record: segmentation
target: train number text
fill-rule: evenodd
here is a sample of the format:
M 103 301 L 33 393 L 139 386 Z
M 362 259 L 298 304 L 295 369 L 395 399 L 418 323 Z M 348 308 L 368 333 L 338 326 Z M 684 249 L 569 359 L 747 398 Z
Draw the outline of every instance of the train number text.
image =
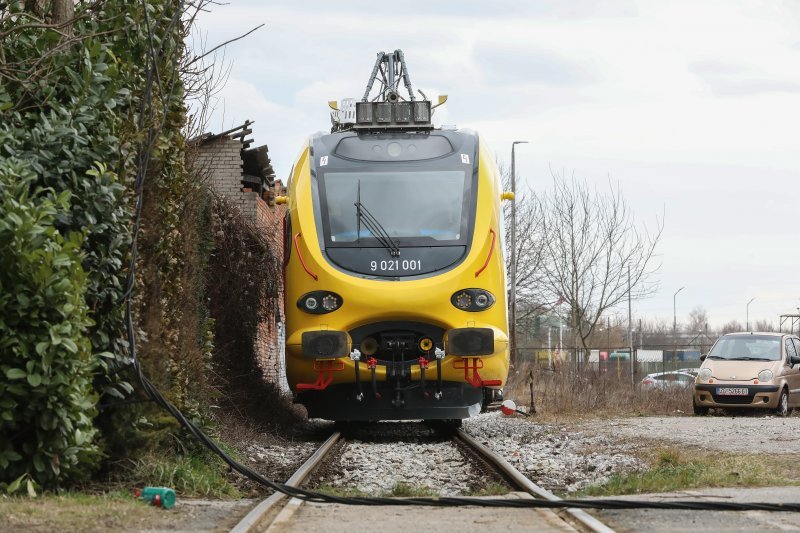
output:
M 370 261 L 370 267 L 371 271 L 377 271 L 379 270 L 383 272 L 402 271 L 418 271 L 422 270 L 421 260 L 401 260 L 398 259 L 394 260 Z

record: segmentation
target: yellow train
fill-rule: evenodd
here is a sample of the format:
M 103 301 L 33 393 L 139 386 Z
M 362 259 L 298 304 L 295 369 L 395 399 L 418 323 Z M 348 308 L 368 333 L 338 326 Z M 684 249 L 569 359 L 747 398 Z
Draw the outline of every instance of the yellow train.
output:
M 379 55 L 372 79 L 386 79 L 377 99 L 332 103 L 334 126 L 332 134 L 312 136 L 293 165 L 287 196 L 278 200 L 287 203 L 284 252 L 287 378 L 297 402 L 305 406 L 310 417 L 338 420 L 462 419 L 478 413 L 486 399 L 505 385 L 509 367 L 503 222 L 501 181 L 492 155 L 476 133 L 466 130 L 434 129 L 431 123 L 432 102 L 413 98 L 409 81 L 405 82 L 412 98 L 399 97 L 397 82 L 408 79 L 401 51 Z

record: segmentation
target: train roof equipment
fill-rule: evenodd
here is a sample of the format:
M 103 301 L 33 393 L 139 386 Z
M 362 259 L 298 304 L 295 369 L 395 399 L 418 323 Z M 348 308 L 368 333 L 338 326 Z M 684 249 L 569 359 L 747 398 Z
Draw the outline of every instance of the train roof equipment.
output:
M 331 109 L 332 133 L 344 131 L 371 132 L 400 131 L 423 131 L 435 129 L 432 123 L 433 110 L 446 102 L 448 95 L 440 95 L 435 106 L 421 90 L 417 90 L 423 99 L 417 99 L 412 88 L 410 77 L 402 50 L 398 49 L 391 53 L 379 52 L 364 94 L 360 102 L 353 98 L 343 98 L 340 104 L 335 101 L 328 102 Z M 370 94 L 375 86 L 376 81 L 380 84 L 377 94 L 370 99 Z M 401 94 L 400 84 L 401 79 L 406 89 L 406 95 Z

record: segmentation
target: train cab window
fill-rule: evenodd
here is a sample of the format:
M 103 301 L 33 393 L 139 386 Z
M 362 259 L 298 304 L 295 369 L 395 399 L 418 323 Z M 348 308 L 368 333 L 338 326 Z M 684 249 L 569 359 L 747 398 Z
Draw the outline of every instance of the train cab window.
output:
M 469 193 L 468 174 L 462 170 L 430 170 L 420 171 L 395 170 L 376 172 L 328 172 L 324 174 L 323 219 L 328 241 L 332 244 L 369 246 L 376 238 L 369 226 L 376 227 L 366 222 L 364 210 L 378 222 L 378 229 L 384 231 L 401 245 L 423 246 L 456 244 L 463 240 L 467 231 L 467 216 Z M 360 217 L 357 203 L 363 211 Z

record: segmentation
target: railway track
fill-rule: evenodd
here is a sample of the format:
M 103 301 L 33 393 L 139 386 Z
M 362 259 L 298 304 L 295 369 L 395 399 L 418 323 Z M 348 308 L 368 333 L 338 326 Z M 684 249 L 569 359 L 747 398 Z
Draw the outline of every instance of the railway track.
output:
M 275 493 L 256 505 L 231 531 L 238 533 L 248 533 L 258 531 L 292 531 L 292 524 L 303 504 L 302 500 L 288 497 L 280 493 Z M 561 499 L 550 492 L 534 483 L 501 457 L 472 437 L 460 428 L 452 434 L 452 440 L 467 448 L 470 453 L 480 457 L 481 461 L 494 469 L 498 477 L 508 480 L 511 486 L 535 498 L 553 501 Z M 613 530 L 583 510 L 569 509 L 558 511 L 547 511 L 528 509 L 519 511 L 530 514 L 531 523 L 526 521 L 526 525 L 536 529 L 559 529 L 558 521 L 562 521 L 561 527 L 566 530 L 574 529 L 602 533 L 612 532 Z M 342 448 L 336 445 L 345 439 L 340 431 L 335 431 L 316 451 L 287 481 L 287 485 L 301 487 L 323 463 L 332 450 Z M 535 521 L 537 516 L 541 520 L 544 513 L 553 515 L 537 528 Z M 361 511 L 349 513 L 351 515 L 361 515 Z M 485 510 L 484 516 L 493 511 Z M 313 504 L 323 506 L 336 504 Z M 521 496 L 516 492 L 515 497 Z M 421 512 L 415 509 L 415 513 Z
M 551 501 L 561 500 L 558 497 L 534 483 L 501 457 L 472 437 L 463 430 L 459 428 L 456 433 L 456 438 L 468 445 L 470 448 L 496 467 L 502 474 L 508 478 L 520 489 L 534 497 Z M 563 512 L 569 515 L 570 519 L 586 530 L 599 533 L 611 533 L 613 530 L 581 509 L 567 509 Z

